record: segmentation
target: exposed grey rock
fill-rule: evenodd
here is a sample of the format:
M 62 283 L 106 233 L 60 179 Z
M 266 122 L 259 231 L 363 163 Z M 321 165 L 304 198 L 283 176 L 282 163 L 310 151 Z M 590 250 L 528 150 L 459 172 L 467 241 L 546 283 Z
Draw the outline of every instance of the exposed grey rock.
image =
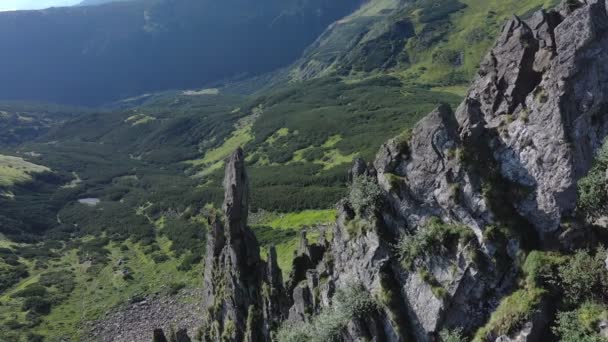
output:
M 600 333 L 600 335 L 604 338 L 608 338 L 608 320 L 603 320 L 599 322 L 598 326 Z
M 262 285 L 263 313 L 263 321 L 265 325 L 264 332 L 269 332 L 277 329 L 282 321 L 286 319 L 288 312 L 290 302 L 283 284 L 282 272 L 278 266 L 276 250 L 273 245 L 268 251 L 268 259 L 266 265 L 266 282 Z
M 367 166 L 364 160 L 360 158 L 356 158 L 353 163 L 353 165 L 349 171 L 349 180 L 351 181 L 355 178 L 367 174 Z
M 289 321 L 300 321 L 304 322 L 309 320 L 311 318 L 312 312 L 313 307 L 312 296 L 310 289 L 305 282 L 296 286 L 293 290 L 293 305 L 289 311 Z
M 176 342 L 192 342 L 192 341 L 188 334 L 187 329 L 181 329 L 177 331 L 176 336 Z
M 389 194 L 389 201 L 395 214 L 393 220 L 397 225 L 401 224 L 400 219 L 405 220 L 406 226 L 414 228 L 424 224 L 430 217 L 439 217 L 456 220 L 471 226 L 480 240 L 482 239 L 482 226 L 486 223 L 493 222 L 493 214 L 488 210 L 486 201 L 480 193 L 480 180 L 478 176 L 469 172 L 457 155 L 463 147 L 458 134 L 458 124 L 449 106 L 440 106 L 417 124 L 413 131 L 411 140 L 405 142 L 394 139 L 382 146 L 374 164 L 378 172 L 378 182 Z M 394 188 L 397 184 L 401 188 Z
M 153 333 L 153 342 L 168 342 L 162 329 L 155 329 Z
M 254 234 L 247 226 L 249 191 L 248 182 L 244 164 L 244 152 L 239 148 L 228 158 L 224 180 L 225 196 L 223 207 L 223 217 L 212 217 L 210 223 L 211 229 L 208 236 L 204 284 L 205 284 L 205 296 L 204 307 L 207 313 L 203 330 L 205 340 L 214 341 L 221 337 L 215 335 L 218 331 L 232 341 L 243 341 L 245 337 L 245 330 L 234 328 L 246 326 L 250 307 L 261 309 L 263 305 L 261 293 L 265 270 L 265 266 L 260 259 L 259 246 Z M 258 330 L 255 334 L 263 334 L 264 326 L 255 326 L 251 328 Z M 214 325 L 218 329 L 210 329 Z
M 243 150 L 237 149 L 227 161 L 224 181 L 225 195 L 222 214 L 215 214 L 210 217 L 210 229 L 208 233 L 204 275 L 205 293 L 204 307 L 206 311 L 205 322 L 201 330 L 205 341 L 229 340 L 234 341 L 254 341 L 271 340 L 270 332 L 278 327 L 279 323 L 286 318 L 289 307 L 289 298 L 283 285 L 282 273 L 278 266 L 275 247 L 269 248 L 268 259 L 265 263 L 260 257 L 259 245 L 254 234 L 247 225 L 249 194 L 248 180 L 245 168 Z
M 500 132 L 489 143 L 502 175 L 516 184 L 530 189 L 531 193 L 516 204 L 518 212 L 528 219 L 543 236 L 558 229 L 561 219 L 572 214 L 576 203 L 576 181 L 589 170 L 595 153 L 608 132 L 605 117 L 608 86 L 608 74 L 600 70 L 608 60 L 608 55 L 605 48 L 608 38 L 605 33 L 608 25 L 604 1 L 588 1 L 586 5 L 582 2 L 566 11 L 539 12 L 527 23 L 516 17 L 506 25 L 496 46 L 484 60 L 466 101 L 459 108 L 457 115 L 463 134 L 470 134 L 468 115 L 473 112 L 479 120 L 477 125 Z
M 203 291 L 199 289 L 187 289 L 174 296 L 162 296 L 147 298 L 144 302 L 134 303 L 111 312 L 98 321 L 91 323 L 87 330 L 87 336 L 83 337 L 81 341 L 100 342 L 149 342 L 153 339 L 154 329 L 161 329 L 164 334 L 171 331 L 172 326 L 176 329 L 192 332 L 196 332 L 202 326 L 204 312 L 200 303 L 203 299 Z
M 297 249 L 294 256 L 292 264 L 292 269 L 288 280 L 286 286 L 288 296 L 290 296 L 294 290 L 302 281 L 306 280 L 306 275 L 308 271 L 317 267 L 323 259 L 326 247 L 326 243 L 323 241 L 317 244 L 313 244 L 309 245 L 306 231 L 301 231 Z
M 391 340 L 386 337 L 382 323 L 384 318 L 379 316 L 378 313 L 371 313 L 365 317 L 350 321 L 342 335 L 342 341 L 382 341 Z

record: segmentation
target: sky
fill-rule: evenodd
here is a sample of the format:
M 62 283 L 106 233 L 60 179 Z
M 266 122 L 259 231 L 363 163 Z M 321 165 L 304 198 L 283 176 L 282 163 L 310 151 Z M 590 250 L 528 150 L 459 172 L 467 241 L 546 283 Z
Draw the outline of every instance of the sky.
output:
M 51 7 L 70 6 L 81 2 L 81 0 L 0 0 L 0 11 L 20 10 L 27 9 L 39 9 Z

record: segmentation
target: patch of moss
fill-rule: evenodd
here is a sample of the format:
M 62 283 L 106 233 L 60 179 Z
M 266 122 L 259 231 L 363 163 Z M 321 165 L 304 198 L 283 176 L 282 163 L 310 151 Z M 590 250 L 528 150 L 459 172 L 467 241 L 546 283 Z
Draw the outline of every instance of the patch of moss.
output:
M 230 320 L 229 320 L 225 322 L 223 331 L 221 337 L 221 341 L 224 342 L 231 342 L 235 340 L 236 338 L 236 326 L 234 322 Z
M 461 187 L 459 183 L 450 183 L 448 186 L 449 194 L 450 198 L 455 201 L 457 202 L 460 196 L 461 191 Z
M 402 186 L 406 184 L 406 178 L 392 173 L 385 173 L 384 175 L 388 181 L 391 188 L 392 189 L 398 189 L 402 187 Z
M 431 286 L 432 292 L 436 298 L 443 300 L 447 298 L 448 294 L 446 289 L 439 282 L 434 276 L 431 272 L 424 268 L 420 270 L 419 269 L 418 273 L 421 278 L 427 285 Z
M 546 290 L 534 287 L 528 287 L 517 291 L 503 299 L 498 307 L 492 314 L 489 322 L 476 333 L 474 338 L 474 342 L 481 342 L 485 341 L 490 337 L 496 338 L 497 336 L 506 335 L 518 328 L 536 312 L 547 292 Z
M 371 230 L 375 227 L 375 223 L 370 221 L 366 219 L 358 218 L 349 221 L 346 225 L 346 229 L 351 236 L 359 236 Z

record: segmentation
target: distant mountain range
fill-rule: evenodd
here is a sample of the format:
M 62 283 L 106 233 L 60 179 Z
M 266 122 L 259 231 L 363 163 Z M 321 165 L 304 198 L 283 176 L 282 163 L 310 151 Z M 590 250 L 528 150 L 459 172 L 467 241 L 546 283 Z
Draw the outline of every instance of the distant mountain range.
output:
M 98 5 L 112 2 L 127 1 L 132 1 L 130 0 L 84 0 L 77 5 L 79 6 L 87 6 Z
M 3 51 L 3 62 L 0 68 L 0 79 L 9 81 L 0 83 L 1 99 L 20 100 L 32 100 L 79 104 L 99 104 L 148 92 L 170 89 L 197 87 L 207 83 L 234 77 L 264 73 L 290 64 L 334 21 L 350 13 L 359 6 L 359 0 L 318 0 L 296 1 L 264 0 L 260 1 L 240 0 L 214 1 L 208 0 L 142 1 L 114 2 L 106 6 L 55 8 L 42 11 L 29 11 L 0 13 L 0 46 Z M 82 4 L 98 4 L 99 0 L 88 0 Z

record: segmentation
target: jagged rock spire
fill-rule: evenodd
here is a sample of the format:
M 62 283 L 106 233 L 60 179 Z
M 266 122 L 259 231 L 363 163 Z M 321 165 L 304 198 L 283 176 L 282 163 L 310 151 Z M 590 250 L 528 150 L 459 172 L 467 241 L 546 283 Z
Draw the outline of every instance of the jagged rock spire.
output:
M 285 318 L 286 318 L 289 305 L 289 301 L 283 284 L 282 272 L 278 265 L 277 255 L 275 246 L 271 246 L 268 250 L 268 259 L 266 265 L 266 275 L 265 284 L 262 286 L 265 288 L 262 292 L 264 306 L 263 315 L 265 327 L 264 331 L 268 333 L 269 332 L 276 329 Z M 270 336 L 266 336 L 266 340 L 270 340 Z
M 267 278 L 270 285 L 275 287 L 282 286 L 283 282 L 282 273 L 278 265 L 277 254 L 275 246 L 271 246 L 268 250 L 267 270 Z
M 225 197 L 222 209 L 222 215 L 217 215 L 210 219 L 210 229 L 208 233 L 206 262 L 204 282 L 205 286 L 205 301 L 204 305 L 207 310 L 205 339 L 209 341 L 217 340 L 221 338 L 233 341 L 243 341 L 246 335 L 244 330 L 251 307 L 261 309 L 260 291 L 263 272 L 263 267 L 259 255 L 259 246 L 254 234 L 247 226 L 249 190 L 243 150 L 239 148 L 227 159 L 224 183 Z M 257 336 L 258 332 L 253 333 L 249 332 L 249 336 Z M 251 329 L 262 329 L 256 326 Z
M 245 168 L 244 151 L 239 148 L 230 155 L 226 165 L 224 183 L 225 195 L 222 208 L 224 212 L 226 220 L 227 235 L 238 235 L 242 230 L 246 228 L 249 206 L 249 187 L 247 174 Z
M 284 297 L 285 292 L 275 250 L 270 249 L 267 263 L 262 262 L 258 242 L 253 232 L 247 225 L 249 194 L 249 188 L 243 150 L 239 148 L 227 159 L 224 182 L 225 196 L 221 214 L 210 217 L 210 228 L 208 233 L 204 276 L 206 317 L 203 337 L 205 341 L 254 341 L 270 340 L 269 330 L 276 327 L 284 315 L 282 313 L 286 308 Z

